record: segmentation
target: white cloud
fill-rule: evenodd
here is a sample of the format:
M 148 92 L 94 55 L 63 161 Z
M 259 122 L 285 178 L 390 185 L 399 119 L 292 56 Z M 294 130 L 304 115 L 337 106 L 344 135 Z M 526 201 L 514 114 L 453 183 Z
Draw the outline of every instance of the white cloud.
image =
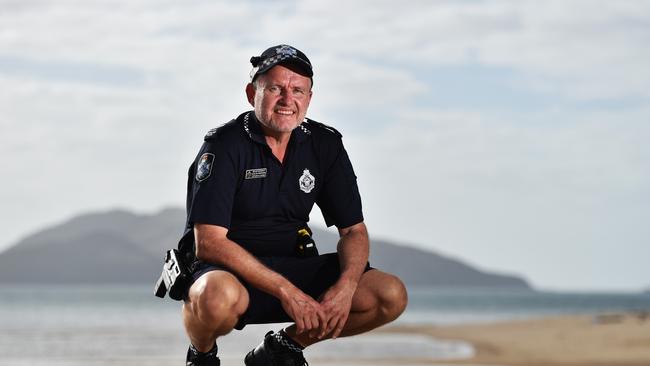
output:
M 347 2 L 340 6 L 305 3 L 293 17 L 296 21 L 303 20 L 301 43 L 308 44 L 316 40 L 329 52 L 340 57 L 353 57 L 368 61 L 403 64 L 422 67 L 438 65 L 458 65 L 475 63 L 509 68 L 522 73 L 522 87 L 556 93 L 571 98 L 592 100 L 633 97 L 647 98 L 650 73 L 645 65 L 650 57 L 650 49 L 641 46 L 649 36 L 650 4 L 646 2 L 567 1 L 457 2 L 425 2 L 402 7 L 370 6 L 363 2 Z M 334 13 L 355 14 L 348 17 L 336 17 Z M 303 22 L 305 17 L 316 20 L 312 22 Z
M 601 265 L 623 235 L 634 258 L 644 258 L 637 244 L 649 236 L 637 219 L 647 216 L 649 178 L 646 164 L 650 159 L 648 119 L 649 51 L 644 42 L 649 36 L 647 2 L 419 1 L 400 7 L 391 1 L 359 2 L 260 2 L 84 1 L 2 1 L 0 17 L 0 163 L 8 179 L 1 183 L 2 216 L 12 238 L 42 224 L 85 210 L 119 205 L 150 210 L 170 203 L 183 204 L 185 167 L 193 157 L 205 131 L 248 108 L 242 94 L 250 66 L 247 59 L 272 44 L 287 42 L 306 51 L 316 67 L 315 95 L 310 115 L 342 130 L 359 176 L 372 233 L 400 239 L 416 232 L 423 237 L 412 239 L 485 265 L 527 273 L 547 284 L 564 283 L 558 276 L 571 272 L 570 267 L 548 274 L 548 263 L 565 251 L 576 258 L 586 250 L 591 254 L 585 268 Z M 433 108 L 432 90 L 444 90 L 444 85 L 433 85 L 421 74 L 450 67 L 458 73 L 473 65 L 502 68 L 512 73 L 517 90 L 547 93 L 556 97 L 550 106 L 527 108 L 514 105 L 488 108 Z M 611 286 L 638 282 L 631 271 Z M 622 102 L 617 108 L 597 107 L 600 100 Z M 575 279 L 575 286 L 589 286 L 589 278 Z M 467 90 L 482 81 L 472 79 L 461 86 Z
M 505 120 L 495 115 L 435 110 L 403 114 L 399 124 L 388 128 L 380 134 L 346 139 L 356 166 L 366 205 L 368 223 L 373 234 L 399 240 L 405 237 L 416 238 L 421 243 L 435 243 L 438 248 L 454 253 L 463 253 L 464 258 L 488 267 L 529 274 L 532 279 L 547 279 L 536 283 L 567 288 L 575 281 L 585 286 L 621 286 L 634 281 L 639 271 L 629 271 L 628 277 L 617 272 L 616 281 L 607 279 L 615 270 L 608 267 L 612 252 L 625 250 L 630 257 L 630 266 L 642 265 L 638 259 L 647 253 L 644 243 L 649 233 L 640 220 L 650 202 L 650 172 L 646 167 L 650 154 L 643 141 L 650 136 L 650 128 L 643 119 L 649 109 L 640 109 L 623 114 L 598 111 L 588 112 L 564 110 L 560 120 L 542 121 L 537 116 L 517 115 Z M 589 272 L 592 277 L 575 275 L 576 271 Z

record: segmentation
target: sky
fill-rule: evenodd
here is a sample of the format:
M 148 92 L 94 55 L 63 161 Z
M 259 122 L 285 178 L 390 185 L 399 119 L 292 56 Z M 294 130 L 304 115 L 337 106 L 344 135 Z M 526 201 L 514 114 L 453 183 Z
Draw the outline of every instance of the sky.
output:
M 123 208 L 144 214 L 184 205 L 187 169 L 207 131 L 249 109 L 244 92 L 250 69 L 249 58 L 276 44 L 288 43 L 307 53 L 314 66 L 314 93 L 308 116 L 339 129 L 356 171 L 370 236 L 445 254 L 486 270 L 520 275 L 537 288 L 562 291 L 635 291 L 650 287 L 650 142 L 650 1 L 410 1 L 401 5 L 394 1 L 279 1 L 57 0 L 0 0 L 0 229 L 0 250 L 14 244 L 23 236 L 81 213 Z M 311 217 L 315 226 L 324 225 L 317 209 Z

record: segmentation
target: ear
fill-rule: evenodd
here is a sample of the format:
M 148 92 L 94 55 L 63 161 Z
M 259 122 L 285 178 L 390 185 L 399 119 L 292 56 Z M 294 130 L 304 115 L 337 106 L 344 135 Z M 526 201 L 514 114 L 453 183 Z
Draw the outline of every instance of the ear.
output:
M 254 100 L 256 92 L 255 86 L 251 83 L 248 83 L 245 90 L 247 98 L 248 101 L 250 105 L 254 107 Z

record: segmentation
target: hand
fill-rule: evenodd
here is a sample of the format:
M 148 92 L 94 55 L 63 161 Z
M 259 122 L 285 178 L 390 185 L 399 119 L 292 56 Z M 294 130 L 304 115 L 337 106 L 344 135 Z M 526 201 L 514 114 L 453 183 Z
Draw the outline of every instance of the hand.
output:
M 356 290 L 356 284 L 349 283 L 337 283 L 325 292 L 321 298 L 320 302 L 327 320 L 325 325 L 320 328 L 320 333 L 317 338 L 322 338 L 328 334 L 332 333 L 333 340 L 338 337 L 342 331 L 348 319 L 352 303 L 352 299 Z
M 296 325 L 296 333 L 300 334 L 306 331 L 310 331 L 317 330 L 324 327 L 326 323 L 326 318 L 321 305 L 312 298 L 296 288 L 292 288 L 282 292 L 282 296 L 279 298 L 282 306 L 285 311 L 294 321 Z

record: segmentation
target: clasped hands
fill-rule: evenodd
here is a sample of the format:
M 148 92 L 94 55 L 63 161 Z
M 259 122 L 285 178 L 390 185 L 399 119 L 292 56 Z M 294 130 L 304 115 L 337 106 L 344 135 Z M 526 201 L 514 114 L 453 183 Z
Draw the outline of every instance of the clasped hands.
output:
M 287 313 L 294 321 L 296 325 L 296 333 L 301 334 L 307 331 L 310 338 L 315 338 L 322 339 L 330 334 L 332 338 L 337 338 L 343 330 L 349 316 L 351 308 L 353 295 L 356 290 L 356 286 L 352 284 L 347 284 L 337 283 L 326 291 L 317 301 L 297 288 L 293 288 L 287 291 L 280 299 L 282 306 Z

